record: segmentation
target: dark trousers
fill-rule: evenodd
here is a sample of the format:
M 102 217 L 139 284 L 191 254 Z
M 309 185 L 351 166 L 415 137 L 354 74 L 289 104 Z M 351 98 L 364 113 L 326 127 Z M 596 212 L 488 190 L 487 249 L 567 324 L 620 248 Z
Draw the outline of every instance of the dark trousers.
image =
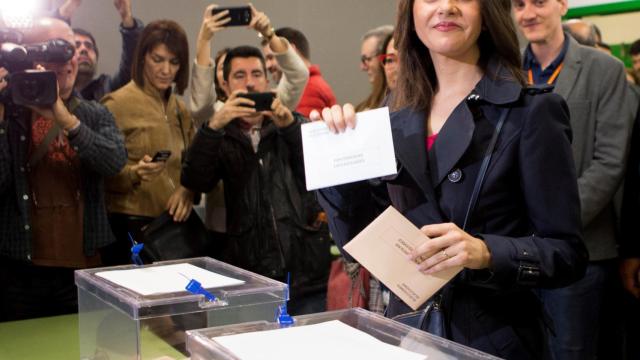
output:
M 612 280 L 605 289 L 604 296 L 603 305 L 601 309 L 601 319 L 598 327 L 603 330 L 600 333 L 598 344 L 598 359 L 607 359 L 636 360 L 640 359 L 640 347 L 637 346 L 640 338 L 640 300 L 635 298 L 623 288 L 621 280 L 619 276 L 614 276 Z
M 74 269 L 53 267 L 36 266 L 5 259 L 0 259 L 0 321 L 12 321 L 32 318 L 52 316 L 74 313 L 78 312 L 77 291 L 74 280 Z
M 288 311 L 290 315 L 303 315 L 322 312 L 326 311 L 326 291 L 319 292 L 308 294 L 294 298 L 290 299 L 288 306 Z
M 547 312 L 553 320 L 556 336 L 550 336 L 550 347 L 554 360 L 592 360 L 597 358 L 598 343 L 600 332 L 610 331 L 606 329 L 600 329 L 600 323 L 603 319 L 602 315 L 605 296 L 608 285 L 616 274 L 617 260 L 608 260 L 607 261 L 591 262 L 588 266 L 585 276 L 580 280 L 564 288 L 548 290 L 540 290 L 540 297 Z
M 100 250 L 101 258 L 104 266 L 110 266 L 132 264 L 131 253 L 132 242 L 129 237 L 129 233 L 135 241 L 141 242 L 143 232 L 142 228 L 150 223 L 154 218 L 146 217 L 133 216 L 125 214 L 111 213 L 109 216 L 109 223 L 116 239 L 114 243 L 105 247 Z

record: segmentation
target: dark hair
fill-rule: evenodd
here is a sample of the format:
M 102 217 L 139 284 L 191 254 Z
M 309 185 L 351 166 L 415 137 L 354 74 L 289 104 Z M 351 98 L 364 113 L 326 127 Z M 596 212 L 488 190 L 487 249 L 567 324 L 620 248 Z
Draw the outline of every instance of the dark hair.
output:
M 637 72 L 632 69 L 626 68 L 625 67 L 626 74 L 632 77 L 633 81 L 634 81 L 634 85 L 636 85 L 640 84 L 640 77 L 639 77 Z
M 180 66 L 174 80 L 176 84 L 176 92 L 181 96 L 187 87 L 189 79 L 189 47 L 187 38 L 184 30 L 177 22 L 170 20 L 158 20 L 150 23 L 145 27 L 140 36 L 134 55 L 132 67 L 132 78 L 138 86 L 144 86 L 144 68 L 145 56 L 157 46 L 163 44 L 178 58 Z
M 310 48 L 309 43 L 305 35 L 300 31 L 296 29 L 289 27 L 283 27 L 276 30 L 275 34 L 280 37 L 286 38 L 289 42 L 295 46 L 302 56 L 304 58 L 308 60 L 310 59 Z
M 223 64 L 223 78 L 228 81 L 231 70 L 231 61 L 235 58 L 250 58 L 254 57 L 259 59 L 262 65 L 265 76 L 267 71 L 266 66 L 265 60 L 262 53 L 258 48 L 251 46 L 239 46 L 229 50 Z
M 229 52 L 231 48 L 225 47 L 217 52 L 214 59 L 214 81 L 216 96 L 218 100 L 223 102 L 227 100 L 227 95 L 221 87 L 221 84 L 219 84 L 217 77 L 218 66 L 219 60 Z
M 382 43 L 382 49 L 381 54 L 387 54 L 387 49 L 389 44 L 393 38 L 393 34 L 391 34 L 387 36 Z
M 72 30 L 74 34 L 75 35 L 79 35 L 84 36 L 90 38 L 90 39 L 93 44 L 94 50 L 96 54 L 96 57 L 99 57 L 99 53 L 97 45 L 95 39 L 92 34 L 88 31 L 80 28 L 73 28 Z
M 414 26 L 413 8 L 414 0 L 401 0 L 398 6 L 397 25 L 394 36 L 399 59 L 398 82 L 394 104 L 394 108 L 411 107 L 418 110 L 429 112 L 432 104 L 433 97 L 438 88 L 438 84 L 433 63 L 428 49 L 417 36 Z M 511 17 L 511 0 L 479 0 L 481 11 L 483 29 L 477 41 L 480 52 L 479 65 L 483 71 L 487 71 L 489 61 L 492 57 L 497 60 L 500 66 L 505 67 L 515 81 L 524 84 L 525 80 L 521 68 L 522 64 L 518 41 L 513 21 Z
M 630 55 L 636 55 L 640 54 L 640 39 L 638 39 L 631 44 L 629 50 Z

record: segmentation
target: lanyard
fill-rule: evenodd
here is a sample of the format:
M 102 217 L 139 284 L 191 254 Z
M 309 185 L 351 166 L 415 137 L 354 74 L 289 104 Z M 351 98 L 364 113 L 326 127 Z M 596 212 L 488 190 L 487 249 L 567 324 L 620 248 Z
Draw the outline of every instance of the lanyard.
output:
M 552 85 L 555 81 L 556 79 L 559 75 L 563 67 L 564 63 L 561 63 L 555 70 L 550 77 L 547 82 L 548 85 Z M 533 77 L 533 73 L 531 69 L 529 69 L 528 72 L 528 81 L 529 85 L 534 85 Z

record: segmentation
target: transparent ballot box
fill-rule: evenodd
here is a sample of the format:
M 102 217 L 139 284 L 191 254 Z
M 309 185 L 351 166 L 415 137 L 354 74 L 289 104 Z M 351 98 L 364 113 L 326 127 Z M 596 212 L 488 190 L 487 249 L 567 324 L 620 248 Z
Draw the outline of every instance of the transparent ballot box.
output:
M 187 331 L 187 348 L 191 356 L 191 360 L 215 360 L 292 359 L 386 359 L 435 360 L 500 359 L 493 356 L 410 327 L 395 321 L 359 308 L 349 309 L 294 317 L 295 323 L 290 326 L 284 326 L 277 323 L 262 321 Z M 305 327 L 313 331 L 293 333 Z
M 112 360 L 117 359 L 186 359 L 185 330 L 257 321 L 273 321 L 279 305 L 283 304 L 287 296 L 287 285 L 210 258 L 195 258 L 172 261 L 165 261 L 143 266 L 131 265 L 81 270 L 75 271 L 75 281 L 78 288 L 80 359 Z M 189 293 L 185 288 L 195 279 L 201 290 Z

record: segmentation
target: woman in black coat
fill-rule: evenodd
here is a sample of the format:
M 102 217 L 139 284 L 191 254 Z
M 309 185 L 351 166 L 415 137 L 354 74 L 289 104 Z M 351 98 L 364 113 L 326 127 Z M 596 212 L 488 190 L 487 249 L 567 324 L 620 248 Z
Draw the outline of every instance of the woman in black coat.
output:
M 386 180 L 393 205 L 430 238 L 411 255 L 422 271 L 431 273 L 458 266 L 466 268 L 441 291 L 447 336 L 454 341 L 509 359 L 543 359 L 549 356 L 546 337 L 554 325 L 545 316 L 533 289 L 565 286 L 583 276 L 588 255 L 581 239 L 578 190 L 570 143 L 569 112 L 563 100 L 546 89 L 525 89 L 516 34 L 510 15 L 511 0 L 402 0 L 399 4 L 395 37 L 400 65 L 395 111 L 391 118 L 398 174 Z M 373 220 L 371 200 L 367 195 L 366 181 L 320 190 L 320 199 L 328 215 L 333 236 L 341 246 Z M 356 125 L 353 107 L 348 105 L 322 110 L 322 116 L 331 130 L 338 132 Z M 506 117 L 499 133 L 474 212 L 467 216 L 470 200 L 485 155 L 503 113 Z M 398 298 L 392 295 L 387 314 L 392 317 L 412 310 Z M 310 118 L 318 120 L 322 117 L 315 111 Z

